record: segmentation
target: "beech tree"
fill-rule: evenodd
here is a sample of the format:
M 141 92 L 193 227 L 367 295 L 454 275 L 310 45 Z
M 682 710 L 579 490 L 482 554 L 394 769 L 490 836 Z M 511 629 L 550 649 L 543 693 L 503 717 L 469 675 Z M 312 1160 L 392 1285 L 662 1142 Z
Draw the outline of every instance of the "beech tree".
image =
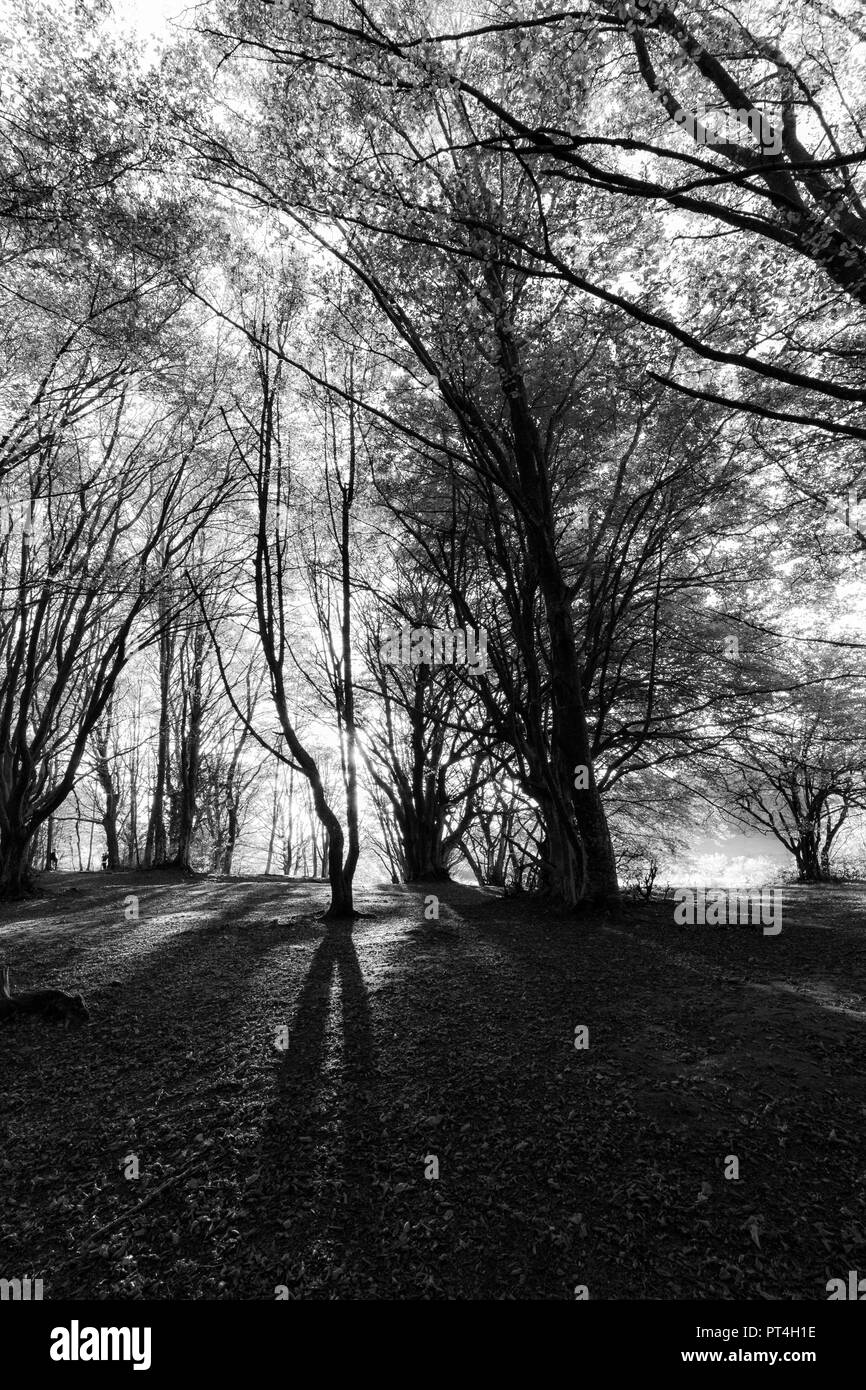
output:
M 569 9 L 504 0 L 469 13 L 405 0 L 218 0 L 191 20 L 199 29 L 149 68 L 101 30 L 97 9 L 58 15 L 40 4 L 15 20 L 18 50 L 0 97 L 1 338 L 6 372 L 0 388 L 0 889 L 17 893 L 73 832 L 82 866 L 105 844 L 108 861 L 233 870 L 250 837 L 267 870 L 329 872 L 332 916 L 354 915 L 353 884 L 377 816 L 380 860 L 395 878 L 446 878 L 464 859 L 484 881 L 543 889 L 568 906 L 616 899 L 623 864 L 654 857 L 665 836 L 644 837 L 648 820 L 688 839 L 696 798 L 716 796 L 787 845 L 802 875 L 820 877 L 861 799 L 858 744 L 824 677 L 784 654 L 792 629 L 807 649 L 832 640 L 808 614 L 855 571 L 866 537 L 860 518 L 866 225 L 860 20 L 819 0 L 579 0 Z M 487 665 L 392 664 L 381 654 L 385 627 L 484 631 Z M 63 62 L 59 86 L 44 59 L 51 46 Z
M 826 659 L 820 663 L 810 663 L 812 680 L 794 689 L 787 697 L 774 696 L 762 717 L 730 745 L 729 759 L 719 770 L 724 783 L 743 820 L 771 833 L 793 856 L 799 882 L 817 882 L 831 878 L 833 849 L 852 812 L 866 807 L 866 745 L 860 728 L 859 707 L 862 701 L 862 681 L 843 671 L 841 660 Z
M 69 428 L 54 430 L 39 457 L 27 467 L 28 498 L 40 521 L 31 535 L 9 531 L 0 541 L 3 602 L 0 619 L 0 894 L 13 896 L 29 890 L 28 846 L 35 833 L 71 792 L 90 739 L 102 719 L 118 679 L 133 653 L 153 640 L 159 627 L 146 621 L 146 613 L 168 570 L 183 561 L 208 516 L 219 506 L 231 485 L 229 476 L 197 482 L 182 421 L 165 431 L 158 417 L 131 426 L 125 394 L 100 419 L 101 431 L 86 441 Z
M 248 479 L 253 505 L 252 602 L 255 628 L 285 751 L 277 750 L 247 721 L 257 743 L 302 774 L 308 783 L 315 814 L 327 838 L 327 871 L 331 895 L 327 917 L 350 920 L 354 917 L 353 880 L 359 852 L 351 648 L 350 516 L 355 484 L 356 461 L 350 437 L 347 454 L 331 476 L 339 500 L 331 515 L 337 541 L 338 582 L 343 603 L 337 617 L 338 645 L 330 649 L 337 725 L 341 739 L 348 838 L 327 794 L 319 762 L 300 735 L 291 700 L 291 664 L 301 659 L 293 622 L 293 550 L 300 547 L 301 514 L 295 505 L 289 448 L 283 422 L 286 385 L 284 359 L 296 308 L 291 287 L 282 286 L 279 293 L 263 296 L 260 283 L 253 288 L 254 308 L 247 307 L 244 331 L 249 342 L 255 382 L 255 414 L 242 410 L 243 431 L 234 434 L 235 451 Z M 220 654 L 220 667 L 227 690 L 232 690 L 229 674 Z M 325 619 L 326 641 L 332 630 Z M 235 697 L 231 696 L 233 707 L 241 715 Z M 212 625 L 208 624 L 212 639 L 216 642 Z
M 575 440 L 625 433 L 583 388 L 580 376 L 601 354 L 586 354 L 558 408 L 538 394 L 537 383 L 562 357 L 535 349 L 558 294 L 609 306 L 595 314 L 570 312 L 601 339 L 624 312 L 653 335 L 652 350 L 667 357 L 655 404 L 644 390 L 633 421 L 652 415 L 688 353 L 772 379 L 782 391 L 814 385 L 812 376 L 780 366 L 767 371 L 746 354 L 717 349 L 639 299 L 609 289 L 575 268 L 573 225 L 602 225 L 614 235 L 610 251 L 592 238 L 595 266 L 615 280 L 623 275 L 622 247 L 644 251 L 652 269 L 651 227 L 641 227 L 648 203 L 625 177 L 586 174 L 583 146 L 640 147 L 631 135 L 602 137 L 590 130 L 593 102 L 586 52 L 575 66 L 566 61 L 581 44 L 581 13 L 525 18 L 517 9 L 478 25 L 434 33 L 407 7 L 306 10 L 226 5 L 208 33 L 257 106 L 264 142 L 236 135 L 229 122 L 192 132 L 201 156 L 201 175 L 284 214 L 356 276 L 391 338 L 385 352 L 411 380 L 394 388 L 413 408 L 390 410 L 415 455 L 453 466 L 459 488 L 481 498 L 476 546 L 510 558 L 511 584 L 510 642 L 492 658 L 497 681 L 478 688 L 492 712 L 514 704 L 514 668 L 537 686 L 519 706 L 533 712 L 529 739 L 509 714 L 495 736 L 510 737 L 545 819 L 550 887 L 567 902 L 617 895 L 615 865 L 600 787 L 625 774 L 652 742 L 659 744 L 673 709 L 650 628 L 650 667 L 632 682 L 611 660 L 628 617 L 658 618 L 681 579 L 665 578 L 660 562 L 671 568 L 671 520 L 697 473 L 692 460 L 647 479 L 644 495 L 627 496 L 615 475 L 606 496 L 598 477 L 586 499 L 575 486 L 570 501 L 600 503 L 601 543 L 582 568 L 563 545 L 561 477 L 554 481 L 562 410 Z M 615 6 L 591 6 L 593 39 L 613 53 L 620 86 L 606 96 L 612 123 L 623 120 L 631 31 Z M 618 723 L 624 698 L 642 682 L 648 698 L 630 728 Z M 454 584 L 451 596 L 464 622 L 478 617 Z M 702 389 L 681 393 L 724 407 L 728 396 Z M 734 297 L 714 314 L 714 327 L 727 332 Z M 832 388 L 837 400 L 857 400 L 855 388 Z M 585 612 L 590 645 L 584 657 L 580 627 Z M 638 559 L 633 522 L 637 521 L 645 547 Z M 626 468 L 632 452 L 622 436 L 619 453 Z M 633 569 L 623 585 L 622 546 Z M 426 548 L 431 557 L 440 543 L 434 530 Z M 761 310 L 743 320 L 749 332 Z M 440 409 L 423 401 L 434 390 Z M 684 216 L 693 209 L 667 199 Z
M 388 841 L 388 815 L 397 831 L 389 845 L 393 867 L 403 881 L 448 880 L 453 861 L 469 825 L 478 812 L 477 795 L 491 774 L 486 751 L 487 738 L 476 711 L 474 724 L 466 705 L 460 673 L 421 662 L 405 667 L 388 665 L 383 657 L 381 628 L 368 634 L 367 663 L 375 696 L 374 709 L 364 726 L 368 773 L 376 792 L 382 829 Z M 392 610 L 391 621 L 408 627 L 444 628 L 444 620 L 436 621 L 431 611 L 413 603 L 411 615 Z

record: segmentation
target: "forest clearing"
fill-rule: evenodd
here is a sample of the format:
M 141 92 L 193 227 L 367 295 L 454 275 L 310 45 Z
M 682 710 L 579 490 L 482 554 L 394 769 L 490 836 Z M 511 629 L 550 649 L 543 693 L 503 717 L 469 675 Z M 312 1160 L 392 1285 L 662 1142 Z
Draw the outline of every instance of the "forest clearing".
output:
M 457 884 L 441 888 L 441 921 L 424 921 L 425 889 L 385 886 L 358 894 L 363 917 L 350 929 L 321 920 L 327 889 L 263 880 L 97 875 L 52 877 L 51 898 L 0 912 L 0 952 L 23 978 L 82 990 L 91 1012 L 90 1027 L 49 1032 L 30 1019 L 6 1026 L 2 1131 L 4 1262 L 43 1278 L 46 1298 L 572 1298 L 578 1284 L 607 1299 L 822 1299 L 827 1280 L 866 1263 L 862 1138 L 866 1105 L 866 888 L 788 891 L 783 933 L 674 926 L 671 903 L 628 903 L 615 920 L 592 916 L 578 926 L 549 910 Z M 723 1180 L 724 1158 L 741 1154 L 739 1181 Z M 140 921 L 123 920 L 126 895 L 139 895 Z M 577 1051 L 574 1030 L 588 1020 L 589 1046 Z M 424 1178 L 431 1156 L 438 1158 L 438 1179 Z M 139 1177 L 123 1176 L 134 1154 Z
M 571 1350 L 664 1376 L 706 1339 L 742 1339 L 721 1359 L 830 1362 L 858 1330 L 834 1305 L 866 1298 L 866 23 L 856 0 L 219 0 L 0 0 L 0 1305 L 27 1370 L 98 1360 L 196 1381 L 230 1377 L 226 1357 L 247 1352 L 255 1373 L 316 1323 L 288 1303 L 564 1302 Z

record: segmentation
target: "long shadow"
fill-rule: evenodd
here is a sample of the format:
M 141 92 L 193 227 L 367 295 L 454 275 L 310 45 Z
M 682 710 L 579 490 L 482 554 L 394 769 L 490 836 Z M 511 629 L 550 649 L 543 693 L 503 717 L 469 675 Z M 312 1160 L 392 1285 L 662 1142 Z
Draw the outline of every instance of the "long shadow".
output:
M 235 1291 L 235 1295 L 269 1299 L 278 1285 L 287 1285 L 291 1295 L 338 1297 L 349 1287 L 354 1297 L 375 1291 L 378 1279 L 370 1260 L 375 1253 L 373 1236 L 378 1225 L 375 1194 L 376 1164 L 382 1140 L 371 1009 L 350 925 L 330 924 L 316 951 L 295 1008 L 284 1055 L 279 1062 L 276 1098 L 262 1134 L 258 1183 L 248 1198 L 250 1221 L 244 1221 L 244 1243 L 259 1253 L 259 1271 L 247 1287 Z
M 27 1169 L 34 1146 L 25 1133 L 38 1135 L 42 1148 L 56 1155 L 64 1192 L 86 1192 L 91 1231 L 119 1210 L 107 1200 L 121 1195 L 133 1211 L 139 1192 L 125 1180 L 117 1161 L 128 1150 L 176 1168 L 190 1155 L 177 1157 L 183 1144 L 199 1147 L 195 1136 L 207 1132 L 216 1107 L 249 1088 L 249 1064 L 255 1052 L 244 1035 L 248 983 L 269 956 L 285 950 L 286 933 L 265 925 L 246 924 L 242 917 L 252 910 L 262 918 L 262 895 L 251 885 L 228 903 L 216 902 L 197 920 L 154 942 L 146 957 L 124 960 L 122 931 L 109 940 L 109 965 L 99 956 L 92 965 L 104 979 L 110 970 L 124 976 L 120 987 L 84 988 L 92 1016 L 91 1027 L 72 1034 L 33 1023 L 4 1029 L 0 1083 L 0 1114 L 14 1114 L 9 1148 L 14 1167 L 5 1184 L 14 1183 L 44 1235 L 40 1236 L 54 1296 L 94 1296 L 98 1283 L 92 1252 L 79 1255 L 71 1248 L 69 1215 L 48 1205 L 50 1187 L 31 1193 Z M 165 1230 L 150 1232 L 137 1225 L 132 1248 L 145 1248 L 152 1269 L 156 1251 L 164 1262 Z M 163 1215 L 183 1200 L 183 1189 L 175 1187 L 153 1209 Z M 197 1251 L 184 1226 L 185 1253 Z M 209 1177 L 217 1162 L 204 1164 L 199 1175 Z M 74 1124 L 69 1123 L 70 1097 L 76 1097 Z M 167 1133 L 163 1111 L 175 1111 Z M 39 1067 L 32 1060 L 37 1043 Z M 178 912 L 185 906 L 178 894 Z

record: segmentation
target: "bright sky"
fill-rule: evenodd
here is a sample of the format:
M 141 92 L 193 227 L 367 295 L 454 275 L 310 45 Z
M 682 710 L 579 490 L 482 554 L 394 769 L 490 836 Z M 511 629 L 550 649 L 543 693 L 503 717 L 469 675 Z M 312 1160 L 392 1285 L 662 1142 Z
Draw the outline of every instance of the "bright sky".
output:
M 135 26 L 143 34 L 161 32 L 165 27 L 168 20 L 180 18 L 185 10 L 193 8 L 188 0 L 114 0 L 114 9 L 119 18 Z
M 198 0 L 111 0 L 113 12 L 119 27 L 134 30 L 143 41 L 154 40 L 158 44 L 171 36 L 173 21 L 180 28 L 191 26 L 196 10 L 203 9 L 204 5 Z

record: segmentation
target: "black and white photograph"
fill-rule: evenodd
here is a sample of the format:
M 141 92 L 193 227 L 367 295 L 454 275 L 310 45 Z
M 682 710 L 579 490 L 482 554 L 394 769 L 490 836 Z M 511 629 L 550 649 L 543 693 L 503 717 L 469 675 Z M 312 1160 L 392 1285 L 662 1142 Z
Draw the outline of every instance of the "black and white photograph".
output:
M 35 1369 L 108 1360 L 164 1376 L 144 1310 L 211 1304 L 214 1327 L 260 1302 L 282 1338 L 297 1322 L 286 1302 L 562 1302 L 575 1339 L 612 1305 L 699 1306 L 668 1339 L 669 1361 L 822 1362 L 811 1308 L 866 1299 L 866 17 L 860 0 L 183 0 L 0 0 L 0 1318 L 5 1331 L 36 1302 L 65 1310 L 32 1353 Z

